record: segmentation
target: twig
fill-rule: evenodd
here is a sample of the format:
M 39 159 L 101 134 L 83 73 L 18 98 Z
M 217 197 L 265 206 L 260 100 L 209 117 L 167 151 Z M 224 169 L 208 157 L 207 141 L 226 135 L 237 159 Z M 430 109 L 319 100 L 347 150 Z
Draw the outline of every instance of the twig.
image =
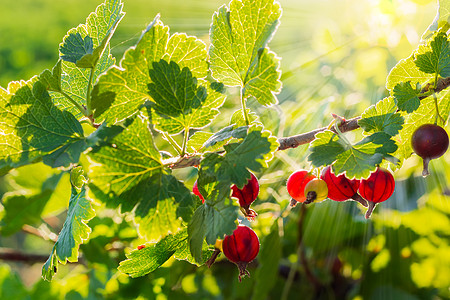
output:
M 46 255 L 27 253 L 21 252 L 13 249 L 5 248 L 0 248 L 0 260 L 17 261 L 28 263 L 33 264 L 31 263 L 40 262 L 45 262 L 48 258 L 48 254 Z
M 289 137 L 281 138 L 277 140 L 280 144 L 278 150 L 285 150 L 290 148 L 294 148 L 311 142 L 314 138 L 317 133 L 324 131 L 328 129 L 327 127 L 323 127 L 309 132 Z M 202 159 L 201 155 L 194 155 L 192 156 L 188 156 L 172 158 L 165 161 L 164 162 L 165 165 L 169 165 L 171 169 L 176 169 L 190 167 L 199 165 Z M 354 130 L 359 128 L 358 121 L 361 117 L 360 116 L 347 120 L 338 127 L 341 132 L 346 132 Z M 336 132 L 334 125 L 330 130 Z

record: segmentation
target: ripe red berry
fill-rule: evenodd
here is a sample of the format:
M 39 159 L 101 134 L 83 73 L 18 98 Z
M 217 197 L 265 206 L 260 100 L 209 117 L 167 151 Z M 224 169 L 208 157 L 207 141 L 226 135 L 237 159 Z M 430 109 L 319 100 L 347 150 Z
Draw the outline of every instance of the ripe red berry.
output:
M 139 250 L 143 249 L 144 247 L 145 249 L 145 245 L 140 245 L 136 248 Z
M 194 183 L 193 188 L 192 190 L 195 195 L 197 195 L 201 200 L 203 204 L 205 201 L 204 197 L 200 194 L 200 192 L 198 188 L 198 186 L 197 179 Z
M 377 203 L 385 201 L 393 194 L 395 186 L 395 181 L 393 175 L 387 170 L 379 167 L 376 171 L 371 174 L 368 179 L 362 179 L 358 190 L 361 196 L 368 201 L 368 209 L 365 215 L 366 219 L 370 218 L 371 214 Z
M 412 147 L 415 153 L 420 156 L 423 160 L 423 171 L 422 175 L 425 176 L 429 175 L 428 166 L 429 160 L 437 158 L 444 154 L 448 148 L 449 144 L 449 138 L 445 130 L 441 127 L 437 125 L 431 124 L 425 124 L 416 129 L 412 136 L 411 143 L 412 141 Z
M 289 194 L 292 198 L 291 202 L 291 206 L 295 206 L 296 202 L 305 202 L 306 198 L 304 192 L 305 187 L 307 183 L 317 177 L 305 170 L 300 170 L 295 172 L 290 175 L 287 181 L 287 190 Z
M 250 275 L 246 268 L 248 264 L 255 259 L 259 251 L 260 247 L 259 240 L 255 232 L 250 228 L 246 226 L 240 225 L 233 232 L 233 234 L 225 236 L 222 245 L 223 251 L 226 257 L 237 265 L 239 270 L 239 281 L 241 281 L 241 278 L 246 275 Z
M 242 211 L 247 218 L 252 219 L 257 216 L 257 213 L 253 210 L 249 208 L 251 204 L 255 201 L 259 193 L 259 184 L 257 178 L 251 172 L 251 177 L 248 181 L 246 185 L 240 190 L 236 185 L 231 186 L 232 192 L 232 196 L 238 199 Z
M 320 178 L 326 182 L 328 187 L 328 198 L 335 201 L 345 201 L 351 199 L 359 202 L 366 207 L 368 206 L 367 201 L 362 198 L 357 192 L 360 184 L 360 180 L 355 179 L 351 180 L 347 178 L 344 174 L 337 176 L 332 172 L 331 166 L 327 166 L 322 170 Z

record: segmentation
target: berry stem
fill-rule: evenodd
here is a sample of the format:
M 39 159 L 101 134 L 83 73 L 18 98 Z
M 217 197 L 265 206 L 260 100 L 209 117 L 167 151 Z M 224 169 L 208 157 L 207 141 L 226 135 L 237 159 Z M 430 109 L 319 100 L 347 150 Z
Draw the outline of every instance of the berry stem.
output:
M 205 264 L 210 268 L 214 263 L 218 256 L 221 252 L 220 250 L 216 248 L 213 253 L 211 257 L 207 260 Z
M 365 215 L 365 218 L 368 219 L 370 218 L 373 211 L 376 206 L 376 203 L 374 202 L 369 201 L 368 203 L 368 207 L 367 211 Z
M 351 197 L 352 200 L 353 198 L 353 200 L 358 202 L 364 206 L 364 207 L 368 207 L 368 205 L 367 201 L 363 198 L 357 193 Z
M 430 158 L 425 157 L 424 159 L 423 157 L 423 170 L 422 175 L 423 177 L 427 177 L 430 173 L 429 172 L 428 165 L 429 167 Z

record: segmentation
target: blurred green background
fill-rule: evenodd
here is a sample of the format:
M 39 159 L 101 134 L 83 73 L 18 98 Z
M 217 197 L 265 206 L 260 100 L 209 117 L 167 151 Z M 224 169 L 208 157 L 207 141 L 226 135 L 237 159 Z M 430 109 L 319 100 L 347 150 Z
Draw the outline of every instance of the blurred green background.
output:
M 266 241 L 280 251 L 280 259 L 269 250 L 259 255 L 274 255 L 273 264 L 278 265 L 278 272 L 270 274 L 273 287 L 270 291 L 257 290 L 264 286 L 263 266 L 254 264 L 249 267 L 252 276 L 239 283 L 235 266 L 222 259 L 210 269 L 172 260 L 153 273 L 139 279 L 132 279 L 115 271 L 119 261 L 125 258 L 124 253 L 145 242 L 138 238 L 132 220 L 114 210 L 97 207 L 97 217 L 88 223 L 93 230 L 89 242 L 81 247 L 82 263 L 62 266 L 52 284 L 39 278 L 44 258 L 49 256 L 53 244 L 52 240 L 62 227 L 70 193 L 67 173 L 59 179 L 58 172 L 40 164 L 19 168 L 0 178 L 0 219 L 4 214 L 4 198 L 16 196 L 49 197 L 39 216 L 25 216 L 28 221 L 21 232 L 10 232 L 3 223 L 0 238 L 0 250 L 38 255 L 29 262 L 0 261 L 0 299 L 245 299 L 261 299 L 261 294 L 269 299 L 418 299 L 450 299 L 450 206 L 449 199 L 450 153 L 431 163 L 432 176 L 421 178 L 421 161 L 416 156 L 407 160 L 401 170 L 395 171 L 396 189 L 391 199 L 378 206 L 371 220 L 364 220 L 361 208 L 354 203 L 338 203 L 328 200 L 308 208 L 302 229 L 306 258 L 312 271 L 326 288 L 316 295 L 297 254 L 299 207 L 295 208 L 288 214 L 279 216 L 290 201 L 284 185 L 289 174 L 299 168 L 307 168 L 307 145 L 278 153 L 268 169 L 257 175 L 261 184 L 261 192 L 254 208 L 260 215 L 252 225 L 264 246 Z M 297 134 L 327 125 L 331 121 L 330 112 L 349 118 L 359 115 L 369 106 L 387 95 L 384 85 L 389 70 L 401 59 L 409 56 L 419 43 L 421 35 L 433 20 L 437 9 L 437 1 L 419 0 L 341 0 L 282 0 L 283 14 L 280 27 L 269 46 L 282 58 L 283 90 L 279 96 L 280 104 L 267 109 L 250 102 L 249 107 L 258 113 L 266 127 L 279 137 Z M 58 58 L 58 46 L 67 31 L 83 22 L 101 1 L 85 0 L 1 0 L 0 5 L 0 86 L 6 87 L 9 81 L 29 78 L 54 65 Z M 113 54 L 119 61 L 126 49 L 135 43 L 141 32 L 157 13 L 172 32 L 183 32 L 197 36 L 207 42 L 212 13 L 226 2 L 220 1 L 180 0 L 153 1 L 124 0 L 126 14 L 111 42 Z M 207 130 L 216 131 L 225 124 L 238 101 L 231 91 L 221 117 Z M 182 170 L 175 173 L 191 188 L 196 176 L 196 170 Z M 57 190 L 51 194 L 44 189 L 53 180 Z M 358 138 L 359 132 L 350 132 L 348 138 Z

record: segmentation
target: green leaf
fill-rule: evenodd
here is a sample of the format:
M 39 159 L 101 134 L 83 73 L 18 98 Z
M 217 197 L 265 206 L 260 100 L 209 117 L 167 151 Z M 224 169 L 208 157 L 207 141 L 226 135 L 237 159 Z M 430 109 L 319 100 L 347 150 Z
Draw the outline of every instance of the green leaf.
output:
M 262 243 L 260 251 L 258 255 L 258 260 L 259 264 L 254 276 L 256 282 L 253 291 L 252 300 L 267 299 L 269 293 L 276 284 L 276 280 L 273 280 L 273 275 L 278 272 L 279 264 L 282 254 L 282 247 L 277 220 L 274 220 L 270 234 L 265 237 Z
M 51 91 L 60 92 L 62 91 L 61 84 L 61 78 L 62 62 L 63 61 L 59 60 L 58 61 L 51 71 L 47 69 L 42 72 L 39 76 L 39 81 L 45 86 L 47 90 Z
M 80 166 L 76 166 L 78 167 L 73 168 L 70 173 L 70 182 L 72 186 L 73 187 L 77 189 L 81 189 L 83 185 L 87 182 L 86 178 L 83 176 L 84 172 L 83 168 Z
M 222 6 L 214 15 L 210 30 L 211 44 L 209 50 L 211 71 L 214 78 L 228 86 L 238 86 L 242 88 L 244 98 L 251 96 L 255 97 L 262 105 L 277 104 L 276 94 L 280 92 L 281 86 L 281 75 L 279 58 L 265 47 L 275 32 L 277 28 L 281 14 L 281 8 L 278 2 L 271 0 L 246 0 L 242 1 L 232 0 L 228 7 Z
M 143 276 L 154 271 L 166 262 L 172 256 L 179 260 L 186 260 L 191 263 L 195 263 L 188 250 L 187 235 L 186 229 L 173 235 L 169 235 L 162 239 L 157 243 L 148 245 L 144 248 L 140 250 L 135 250 L 127 255 L 127 260 L 120 262 L 119 271 L 125 273 L 134 278 Z M 208 251 L 208 249 L 204 247 L 204 260 L 211 256 L 212 251 Z
M 390 135 L 384 132 L 376 132 L 354 145 L 351 145 L 341 139 L 331 131 L 328 130 L 321 133 L 316 134 L 316 138 L 311 144 L 310 149 L 311 153 L 307 159 L 316 167 L 328 165 L 333 165 L 333 173 L 338 174 L 345 173 L 348 178 L 367 178 L 371 172 L 375 170 L 377 165 L 381 163 L 383 158 L 391 158 L 390 154 L 396 151 L 397 147 Z
M 50 199 L 61 177 L 62 173 L 58 174 L 52 175 L 42 184 L 41 190 L 37 193 L 31 194 L 19 194 L 19 192 L 10 193 L 6 193 L 1 200 L 4 208 L 4 213 L 0 220 L 0 231 L 2 235 L 7 236 L 15 233 L 20 230 L 26 224 L 34 225 L 41 222 L 41 215 L 46 205 Z M 20 191 L 20 193 L 24 193 L 24 191 Z
M 412 87 L 418 83 L 424 86 L 434 80 L 434 75 L 423 72 L 416 66 L 414 59 L 416 54 L 420 53 L 424 53 L 427 49 L 423 46 L 419 46 L 419 49 L 415 51 L 412 55 L 405 59 L 400 60 L 391 70 L 387 78 L 386 87 L 388 90 L 392 90 L 397 84 L 405 82 L 411 82 Z
M 43 84 L 36 80 L 36 77 L 27 82 L 11 82 L 6 90 L 0 89 L 0 142 L 0 169 L 7 168 L 13 168 L 32 163 L 37 161 L 47 154 L 56 153 L 60 147 L 78 147 L 77 142 L 83 141 L 83 130 L 80 124 L 71 113 L 58 109 L 53 103 Z M 71 151 L 72 156 L 67 156 L 62 160 L 55 162 L 52 166 L 67 166 L 78 161 L 80 151 Z
M 119 134 L 110 140 L 106 146 L 94 148 L 92 152 L 88 153 L 91 163 L 88 177 L 91 179 L 91 189 L 100 199 L 115 207 L 121 204 L 124 211 L 129 211 L 140 201 L 147 196 L 144 194 L 147 180 L 155 174 L 161 173 L 162 169 L 161 156 L 153 143 L 153 138 L 148 127 L 148 118 L 140 114 L 134 120 L 131 124 Z
M 393 96 L 396 104 L 400 111 L 405 111 L 408 113 L 415 111 L 419 107 L 420 103 L 419 95 L 421 94 L 421 88 L 419 83 L 416 84 L 416 88 L 413 88 L 409 82 L 404 82 L 396 85 L 393 90 Z
M 327 131 L 320 132 L 315 135 L 315 139 L 311 142 L 310 147 L 310 153 L 308 157 L 308 161 L 311 161 L 315 167 L 331 165 L 336 159 L 338 155 L 350 148 L 350 146 L 340 139 L 337 134 L 329 130 L 325 130 Z
M 139 203 L 136 208 L 134 221 L 137 225 L 139 234 L 149 241 L 154 241 L 158 240 L 169 233 L 175 233 L 183 228 L 182 224 L 189 221 L 195 210 L 195 206 L 196 202 L 195 198 L 185 186 L 173 176 L 162 173 L 156 174 L 145 183 L 144 197 Z
M 84 185 L 79 193 L 74 187 L 72 190 L 72 194 L 70 199 L 68 213 L 62 229 L 60 233 L 48 260 L 44 265 L 42 271 L 42 277 L 51 282 L 52 277 L 56 272 L 58 265 L 58 261 L 65 265 L 67 261 L 72 262 L 78 261 L 78 253 L 79 245 L 88 239 L 91 229 L 86 223 L 96 215 L 90 200 L 86 196 L 86 188 Z
M 232 138 L 241 139 L 245 138 L 247 134 L 248 126 L 245 126 L 237 127 L 233 125 L 229 125 L 221 129 L 221 130 L 214 134 L 205 142 L 203 147 L 207 148 L 215 146 L 216 144 L 221 142 L 225 142 L 231 139 Z
M 230 125 L 235 125 L 235 127 L 238 127 L 247 126 L 244 115 L 243 116 L 243 111 L 244 110 L 240 109 L 236 111 L 235 111 L 232 116 L 230 120 Z M 249 119 L 250 124 L 257 125 L 261 125 L 262 127 L 262 122 L 259 122 L 259 118 L 257 114 L 255 112 L 251 112 L 250 109 L 246 108 Z
M 164 59 L 157 62 L 153 62 L 149 74 L 152 81 L 148 86 L 148 92 L 155 102 L 151 102 L 151 108 L 157 113 L 152 118 L 156 129 L 171 134 L 175 134 L 191 128 L 201 128 L 211 123 L 215 116 L 219 114 L 218 108 L 224 104 L 225 96 L 208 87 L 207 83 L 202 81 L 197 84 L 197 79 L 193 77 L 191 72 L 186 66 L 182 69 L 172 60 L 169 65 Z
M 80 35 L 84 39 L 92 39 L 93 51 L 80 58 L 82 61 L 82 69 L 73 63 L 64 61 L 62 63 L 62 70 L 61 87 L 64 95 L 58 92 L 51 92 L 52 99 L 60 109 L 67 110 L 71 112 L 79 118 L 83 117 L 80 111 L 67 99 L 65 95 L 71 97 L 74 101 L 80 105 L 86 105 L 87 95 L 91 70 L 95 70 L 92 76 L 92 83 L 96 82 L 97 78 L 116 62 L 110 53 L 109 40 L 119 22 L 125 14 L 122 12 L 123 4 L 120 0 L 106 0 L 96 8 L 95 12 L 91 13 L 87 18 L 85 24 L 81 24 L 77 27 L 69 30 L 60 45 L 61 48 L 71 36 Z M 83 67 L 92 67 L 95 63 L 95 69 L 87 69 Z M 96 58 L 100 55 L 100 58 Z
M 434 40 L 430 42 L 431 50 L 424 53 L 416 56 L 415 64 L 420 70 L 426 73 L 433 74 L 437 74 L 444 78 L 450 77 L 450 44 L 447 37 L 446 33 L 440 33 L 435 36 Z
M 449 28 L 450 30 L 450 2 L 449 2 L 445 0 L 439 0 L 438 3 L 439 7 L 437 13 L 437 14 L 433 22 L 429 27 L 423 34 L 421 38 L 422 41 L 426 41 L 434 35 L 436 31 L 440 30 L 440 31 L 444 32 L 448 31 Z
M 227 205 L 225 201 L 215 202 L 215 205 L 204 204 L 197 208 L 188 225 L 188 239 L 190 252 L 194 258 L 198 263 L 202 263 L 202 254 L 203 244 L 206 236 L 206 242 L 211 245 L 215 244 L 217 238 L 223 239 L 224 235 L 229 234 L 237 227 L 235 222 L 238 216 L 238 207 L 232 203 Z
M 44 280 L 51 281 L 54 275 L 56 274 L 58 266 L 58 259 L 56 254 L 55 245 L 52 249 L 52 252 L 47 260 L 43 266 L 42 271 L 42 277 Z
M 194 153 L 201 152 L 203 148 L 204 143 L 210 138 L 213 136 L 213 133 L 201 131 L 198 131 L 194 133 L 194 134 L 190 136 L 187 144 L 188 152 L 190 153 Z M 222 145 L 221 143 L 215 145 L 217 146 L 209 150 L 214 151 L 215 151 L 219 149 Z
M 246 184 L 250 176 L 248 169 L 258 172 L 263 168 L 267 167 L 267 163 L 272 159 L 275 152 L 278 148 L 279 144 L 276 138 L 268 131 L 263 130 L 262 127 L 256 126 L 251 126 L 248 131 L 248 133 L 242 143 L 231 143 L 224 146 L 226 153 L 219 169 L 218 170 L 218 177 L 219 181 L 224 181 L 229 180 L 241 188 Z
M 98 122 L 106 120 L 110 124 L 123 120 L 135 113 L 144 102 L 149 99 L 148 86 L 152 81 L 149 74 L 153 62 L 158 62 L 162 59 L 168 62 L 172 61 L 178 64 L 181 70 L 187 66 L 193 77 L 202 78 L 207 75 L 208 66 L 206 60 L 207 56 L 205 43 L 194 37 L 190 37 L 185 34 L 176 33 L 169 37 L 169 28 L 159 21 L 157 16 L 154 21 L 143 34 L 136 46 L 126 51 L 120 63 L 120 67 L 112 67 L 102 76 L 94 87 L 92 94 L 92 105 L 94 112 L 94 116 Z
M 376 132 L 384 132 L 394 137 L 402 128 L 404 120 L 400 113 L 396 113 L 396 106 L 394 102 L 392 97 L 387 97 L 366 109 L 361 116 L 361 119 L 357 122 L 364 130 L 366 134 L 370 134 Z
M 75 63 L 83 57 L 84 55 L 93 53 L 93 41 L 90 36 L 86 36 L 83 38 L 79 32 L 71 33 L 67 36 L 65 38 L 62 45 L 60 47 L 61 59 L 64 61 Z

